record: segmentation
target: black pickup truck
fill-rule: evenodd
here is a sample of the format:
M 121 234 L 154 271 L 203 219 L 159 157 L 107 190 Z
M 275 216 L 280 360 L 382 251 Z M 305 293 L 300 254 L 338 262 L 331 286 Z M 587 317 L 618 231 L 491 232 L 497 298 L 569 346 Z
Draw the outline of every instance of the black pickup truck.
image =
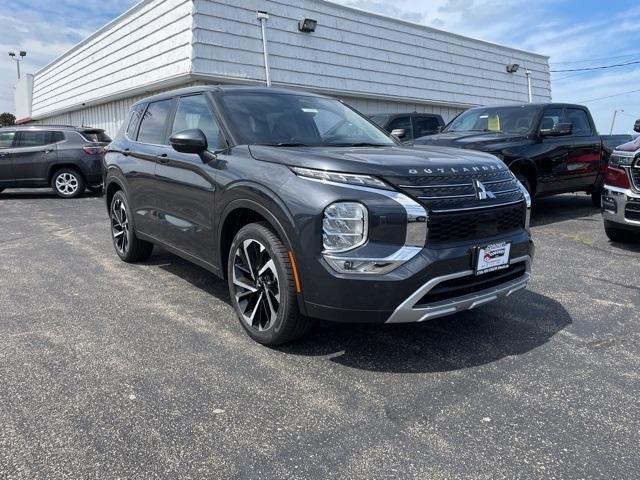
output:
M 419 138 L 414 141 L 414 146 L 443 146 L 470 149 L 491 153 L 502 159 L 532 195 L 538 197 L 562 193 L 583 191 L 591 195 L 595 206 L 599 206 L 602 181 L 608 159 L 615 146 L 629 141 L 632 136 L 599 136 L 589 111 L 585 106 L 569 104 L 549 103 L 482 107 L 472 108 L 459 115 L 443 129 L 442 133 Z

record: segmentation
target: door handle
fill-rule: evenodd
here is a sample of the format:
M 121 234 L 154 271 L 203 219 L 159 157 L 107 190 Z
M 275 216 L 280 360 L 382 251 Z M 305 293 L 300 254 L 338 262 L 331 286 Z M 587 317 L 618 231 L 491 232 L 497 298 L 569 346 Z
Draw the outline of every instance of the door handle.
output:
M 42 153 L 50 153 L 54 150 L 49 149 L 46 149 L 42 150 Z
M 170 160 L 165 152 L 157 155 L 156 156 L 157 161 L 162 164 L 166 164 L 170 162 Z

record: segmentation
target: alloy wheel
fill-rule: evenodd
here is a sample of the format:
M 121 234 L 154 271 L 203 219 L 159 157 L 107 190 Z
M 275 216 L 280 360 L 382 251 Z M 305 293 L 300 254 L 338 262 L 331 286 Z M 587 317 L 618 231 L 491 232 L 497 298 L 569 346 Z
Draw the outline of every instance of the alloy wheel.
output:
M 232 281 L 235 289 L 234 296 L 244 321 L 251 328 L 260 331 L 268 330 L 276 321 L 281 301 L 279 276 L 274 261 L 264 245 L 255 239 L 247 239 L 242 242 L 235 251 L 232 275 Z
M 123 255 L 126 254 L 129 244 L 129 224 L 125 204 L 120 198 L 116 198 L 112 204 L 111 213 L 111 219 L 112 233 L 116 249 Z
M 79 182 L 76 176 L 67 172 L 65 172 L 60 174 L 56 177 L 55 184 L 57 190 L 61 193 L 65 195 L 72 195 L 76 193 L 79 187 Z

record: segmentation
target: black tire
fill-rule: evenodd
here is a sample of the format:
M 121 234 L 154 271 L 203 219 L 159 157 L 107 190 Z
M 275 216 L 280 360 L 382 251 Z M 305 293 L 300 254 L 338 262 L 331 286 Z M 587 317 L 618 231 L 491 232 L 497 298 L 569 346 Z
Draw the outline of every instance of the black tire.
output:
M 611 241 L 621 243 L 628 243 L 632 242 L 637 241 L 639 236 L 632 231 L 625 229 L 617 228 L 609 222 L 605 222 L 604 226 L 606 235 Z
M 97 193 L 102 193 L 103 191 L 103 186 L 101 185 L 96 185 L 94 186 L 87 186 L 87 188 L 90 192 Z
M 531 197 L 533 200 L 533 196 L 530 182 L 528 178 L 525 175 L 521 174 L 516 174 L 515 176 L 520 182 L 524 186 Z
M 278 345 L 298 339 L 308 333 L 314 325 L 313 320 L 302 315 L 299 310 L 293 269 L 288 250 L 266 222 L 247 224 L 237 232 L 230 249 L 227 269 L 229 289 L 232 303 L 242 326 L 252 339 L 264 345 Z
M 126 197 L 123 191 L 119 189 L 112 198 L 109 212 L 110 214 L 111 235 L 114 247 L 118 256 L 124 261 L 130 263 L 147 260 L 153 251 L 153 244 L 139 239 L 136 237 L 131 220 L 131 211 Z
M 76 198 L 84 192 L 85 184 L 83 177 L 77 170 L 69 168 L 64 168 L 55 172 L 52 177 L 51 186 L 54 192 L 59 196 L 63 198 Z
M 590 193 L 592 204 L 595 208 L 600 208 L 602 204 L 602 196 L 601 192 L 602 192 L 601 188 L 598 187 Z
M 5 189 L 6 188 L 0 188 L 0 193 L 2 193 Z

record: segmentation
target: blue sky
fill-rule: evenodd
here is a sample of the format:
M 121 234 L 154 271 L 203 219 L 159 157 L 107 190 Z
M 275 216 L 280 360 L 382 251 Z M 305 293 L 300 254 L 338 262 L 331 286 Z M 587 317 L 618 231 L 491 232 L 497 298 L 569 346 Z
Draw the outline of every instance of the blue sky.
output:
M 635 0 L 395 0 L 334 0 L 337 2 L 420 23 L 453 32 L 550 55 L 551 69 L 582 68 L 640 60 L 640 2 Z M 92 32 L 133 5 L 136 0 L 1 0 L 0 5 L 0 52 L 23 49 L 29 53 L 22 65 L 24 71 L 34 72 Z M 635 118 L 640 118 L 640 92 L 623 95 L 618 93 L 640 89 L 640 64 L 585 73 L 558 73 L 552 75 L 552 92 L 554 101 L 581 102 L 591 109 L 601 133 L 608 133 L 613 111 L 623 109 L 616 123 L 616 133 L 630 132 Z M 16 74 L 14 63 L 4 54 L 6 59 L 0 63 L 0 111 L 13 111 L 13 85 Z

